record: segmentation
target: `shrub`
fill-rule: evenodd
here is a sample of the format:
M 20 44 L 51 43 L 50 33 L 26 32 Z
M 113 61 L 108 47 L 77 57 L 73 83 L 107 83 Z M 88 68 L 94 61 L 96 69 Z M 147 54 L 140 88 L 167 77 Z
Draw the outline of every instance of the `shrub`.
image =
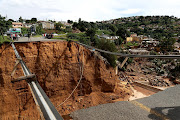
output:
M 109 41 L 110 40 L 99 40 L 97 43 L 97 47 L 100 49 L 108 51 L 115 52 L 117 51 L 116 47 L 114 43 Z M 109 54 L 105 53 L 101 53 L 102 56 L 107 59 L 110 64 L 112 67 L 116 67 L 116 63 L 117 57 L 114 55 Z

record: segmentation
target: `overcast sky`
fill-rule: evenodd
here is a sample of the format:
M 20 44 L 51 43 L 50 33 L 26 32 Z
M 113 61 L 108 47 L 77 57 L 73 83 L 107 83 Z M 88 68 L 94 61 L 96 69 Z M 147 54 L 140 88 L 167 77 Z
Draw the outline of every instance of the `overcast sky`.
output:
M 171 16 L 172 15 L 180 18 L 180 0 L 0 0 L 0 13 L 3 17 L 7 15 L 8 19 L 11 18 L 15 20 L 17 20 L 21 15 L 23 19 L 24 18 L 29 19 L 33 17 L 39 18 L 37 19 L 40 20 L 50 20 L 48 19 L 59 21 L 63 20 L 64 21 L 69 20 L 67 19 L 74 20 L 78 20 L 79 17 L 83 20 L 90 21 L 97 21 L 108 20 L 122 17 L 137 16 L 144 15 L 142 16 L 151 15 L 167 15 Z

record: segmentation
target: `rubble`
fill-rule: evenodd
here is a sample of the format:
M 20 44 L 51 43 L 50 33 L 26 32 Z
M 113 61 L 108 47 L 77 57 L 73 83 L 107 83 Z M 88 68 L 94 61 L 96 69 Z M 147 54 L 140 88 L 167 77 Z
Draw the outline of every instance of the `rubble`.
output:
M 154 78 L 150 78 L 149 80 L 149 84 L 153 86 L 164 87 L 168 87 L 169 85 L 169 83 L 168 83 L 161 78 L 160 77 L 156 77 Z

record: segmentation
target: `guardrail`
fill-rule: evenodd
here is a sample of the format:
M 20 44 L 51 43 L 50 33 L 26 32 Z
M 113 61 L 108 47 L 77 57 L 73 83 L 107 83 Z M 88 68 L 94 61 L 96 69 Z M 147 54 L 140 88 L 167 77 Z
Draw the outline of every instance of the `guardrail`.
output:
M 42 118 L 42 119 L 49 120 L 63 120 L 63 119 L 58 112 L 44 91 L 41 87 L 36 79 L 35 80 L 33 79 L 32 81 L 30 80 L 27 81 L 30 88 L 35 102 L 38 107 L 39 111 L 40 109 L 40 114 Z M 16 49 L 15 45 L 14 44 L 13 42 L 11 45 L 14 50 L 16 57 L 21 61 L 19 61 L 23 70 L 25 76 L 29 76 L 33 75 L 27 67 L 26 65 L 21 58 L 21 57 Z
M 180 59 L 180 55 L 142 55 L 132 54 L 128 54 L 113 52 L 107 51 L 96 48 L 82 43 L 76 41 L 72 41 L 87 48 L 96 50 L 97 51 L 109 54 L 111 54 L 123 57 L 133 57 L 148 58 L 156 58 L 171 59 Z

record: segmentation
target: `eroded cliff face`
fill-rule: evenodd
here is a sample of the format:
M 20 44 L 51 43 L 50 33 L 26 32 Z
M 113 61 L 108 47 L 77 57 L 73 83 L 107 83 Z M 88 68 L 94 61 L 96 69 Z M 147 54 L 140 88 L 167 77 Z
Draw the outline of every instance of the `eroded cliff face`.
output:
M 84 108 L 101 104 L 113 102 L 113 100 L 123 100 L 127 98 L 129 94 L 124 88 L 119 88 L 117 84 L 119 82 L 117 77 L 113 68 L 106 66 L 102 60 L 101 60 L 90 51 L 81 46 L 80 46 L 73 42 L 69 43 L 64 41 L 58 42 L 42 42 L 20 43 L 16 43 L 15 45 L 20 55 L 25 63 L 32 73 L 36 74 L 38 80 L 41 86 L 44 90 L 60 114 L 64 117 L 73 111 Z M 23 119 L 21 118 L 30 119 L 40 119 L 39 111 L 38 111 L 30 91 L 29 87 L 25 81 L 21 81 L 17 83 L 11 83 L 11 79 L 12 79 L 10 75 L 13 69 L 15 62 L 16 58 L 13 50 L 11 46 L 4 51 L 0 57 L 0 119 Z M 70 94 L 76 86 L 80 78 L 82 71 L 80 71 L 80 67 L 83 63 L 83 74 L 81 82 L 79 86 L 73 94 L 65 103 L 58 107 L 57 106 L 63 102 Z M 23 73 L 20 65 L 19 65 L 13 78 L 23 76 Z M 0 46 L 0 51 L 2 51 L 8 44 Z

